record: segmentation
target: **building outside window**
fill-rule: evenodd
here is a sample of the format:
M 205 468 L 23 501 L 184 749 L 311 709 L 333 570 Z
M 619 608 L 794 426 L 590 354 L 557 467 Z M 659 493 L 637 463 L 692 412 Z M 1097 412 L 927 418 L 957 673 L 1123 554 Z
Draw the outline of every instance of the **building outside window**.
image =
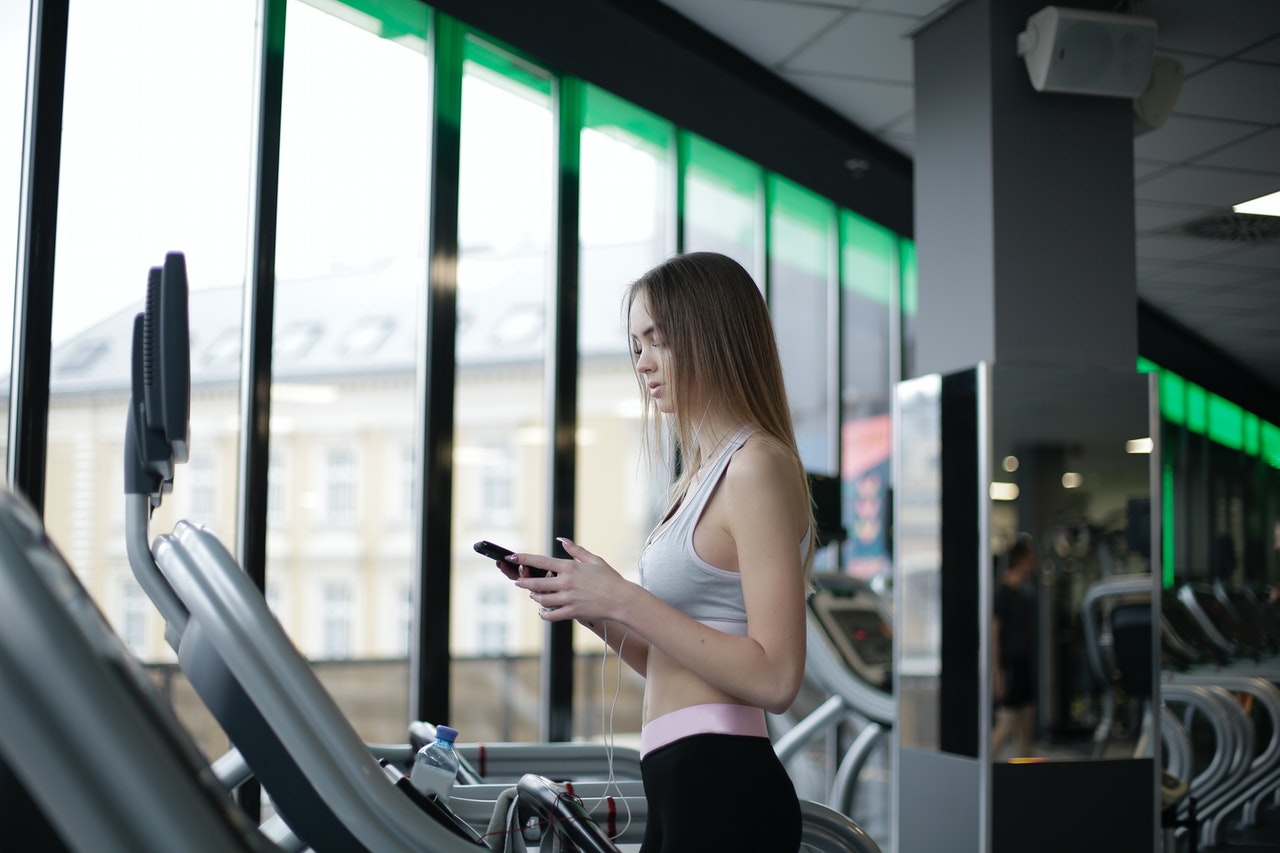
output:
M 487 445 L 482 451 L 479 469 L 480 482 L 478 492 L 478 517 L 493 523 L 511 516 L 515 510 L 513 490 L 513 454 L 509 446 L 495 443 Z
M 412 519 L 416 502 L 417 477 L 416 454 L 412 444 L 403 444 L 399 449 L 398 455 L 399 463 L 394 473 L 395 480 L 398 484 L 397 497 L 393 500 L 391 510 L 395 517 L 402 521 Z
M 402 583 L 397 588 L 397 596 L 394 610 L 397 614 L 396 624 L 397 626 L 392 657 L 408 657 L 412 641 L 413 623 L 413 600 L 412 583 Z
M 185 472 L 189 483 L 189 512 L 192 520 L 203 523 L 213 522 L 216 510 L 216 467 L 214 459 L 207 455 L 192 458 Z
M 119 588 L 120 600 L 120 617 L 117 628 L 120 638 L 129 649 L 136 654 L 144 654 L 147 650 L 147 613 L 151 604 L 144 592 L 132 577 L 126 577 L 121 580 Z
M 352 646 L 352 591 L 348 584 L 340 582 L 331 582 L 324 585 L 322 592 L 322 629 L 320 657 L 327 659 L 343 659 L 351 656 Z
M 285 480 L 286 474 L 284 458 L 281 452 L 273 449 L 269 454 L 268 473 L 267 514 L 269 524 L 279 524 L 285 519 L 287 510 L 285 502 Z
M 511 599 L 511 591 L 505 586 L 483 586 L 477 590 L 477 597 L 475 611 L 475 654 L 497 656 L 506 653 L 509 635 L 508 626 L 508 609 Z
M 279 607 L 282 599 L 281 590 L 281 582 L 277 579 L 269 578 L 267 582 L 264 597 L 266 604 L 271 611 L 278 619 L 280 618 Z
M 325 515 L 329 521 L 350 521 L 356 517 L 356 488 L 357 468 L 353 453 L 349 449 L 335 448 L 328 451 L 325 458 L 326 483 L 325 488 Z

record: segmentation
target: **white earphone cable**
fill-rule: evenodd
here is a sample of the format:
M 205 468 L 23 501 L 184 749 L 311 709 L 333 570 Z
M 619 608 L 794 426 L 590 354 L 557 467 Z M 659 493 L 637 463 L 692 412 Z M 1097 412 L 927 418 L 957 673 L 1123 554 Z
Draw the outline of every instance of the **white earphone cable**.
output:
M 617 650 L 618 668 L 613 696 L 609 706 L 607 725 L 604 717 L 605 707 L 603 700 L 606 688 L 606 667 L 609 649 L 608 640 L 608 622 L 604 620 L 603 627 L 604 647 L 600 672 L 601 718 L 601 727 L 603 732 L 608 772 L 604 790 L 596 805 L 604 802 L 612 789 L 627 811 L 626 823 L 612 838 L 618 838 L 625 834 L 631 823 L 631 809 L 617 783 L 614 767 L 614 717 L 621 690 L 623 659 L 622 655 L 629 632 L 629 628 L 623 635 Z

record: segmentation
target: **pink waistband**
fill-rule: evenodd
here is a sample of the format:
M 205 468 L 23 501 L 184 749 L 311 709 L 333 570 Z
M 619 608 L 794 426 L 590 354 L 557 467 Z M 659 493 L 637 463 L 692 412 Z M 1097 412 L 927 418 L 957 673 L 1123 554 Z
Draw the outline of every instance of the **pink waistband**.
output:
M 643 726 L 640 738 L 640 758 L 657 749 L 689 736 L 708 733 L 765 737 L 769 736 L 764 710 L 760 708 L 730 703 L 693 705 L 662 715 Z

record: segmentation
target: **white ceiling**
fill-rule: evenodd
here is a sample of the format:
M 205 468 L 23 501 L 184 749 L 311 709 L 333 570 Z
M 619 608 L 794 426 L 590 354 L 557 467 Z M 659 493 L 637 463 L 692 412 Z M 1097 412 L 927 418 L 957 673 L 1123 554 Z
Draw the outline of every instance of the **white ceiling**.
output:
M 1230 214 L 1232 204 L 1280 189 L 1280 0 L 1136 0 L 1131 11 L 1158 21 L 1157 53 L 1179 60 L 1186 74 L 1173 114 L 1163 126 L 1135 137 L 1137 290 L 1144 301 L 1243 363 L 1274 385 L 1280 385 L 1280 219 L 1266 241 L 1246 241 L 1186 235 L 1183 226 L 1215 214 Z M 914 134 L 911 30 L 956 0 L 662 0 L 668 6 L 910 157 Z

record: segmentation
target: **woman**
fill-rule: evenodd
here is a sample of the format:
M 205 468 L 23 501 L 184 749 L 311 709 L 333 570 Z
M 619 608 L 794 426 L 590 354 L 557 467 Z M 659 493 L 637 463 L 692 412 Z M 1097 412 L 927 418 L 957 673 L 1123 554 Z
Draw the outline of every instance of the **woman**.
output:
M 680 460 L 668 508 L 647 541 L 639 561 L 640 584 L 630 583 L 598 556 L 565 538 L 560 540 L 570 560 L 530 554 L 511 554 L 510 562 L 553 573 L 536 579 L 523 567 L 515 585 L 529 591 L 545 621 L 576 619 L 605 639 L 628 665 L 646 677 L 640 761 L 649 809 L 642 852 L 725 849 L 795 852 L 800 842 L 800 812 L 795 791 L 768 738 L 764 712 L 783 713 L 797 696 L 804 670 L 806 577 L 813 558 L 812 512 L 804 470 L 796 448 L 777 348 L 767 308 L 749 274 L 733 260 L 711 252 L 671 257 L 629 286 L 625 298 L 633 360 L 643 398 L 648 448 L 661 447 L 664 427 L 672 437 Z

